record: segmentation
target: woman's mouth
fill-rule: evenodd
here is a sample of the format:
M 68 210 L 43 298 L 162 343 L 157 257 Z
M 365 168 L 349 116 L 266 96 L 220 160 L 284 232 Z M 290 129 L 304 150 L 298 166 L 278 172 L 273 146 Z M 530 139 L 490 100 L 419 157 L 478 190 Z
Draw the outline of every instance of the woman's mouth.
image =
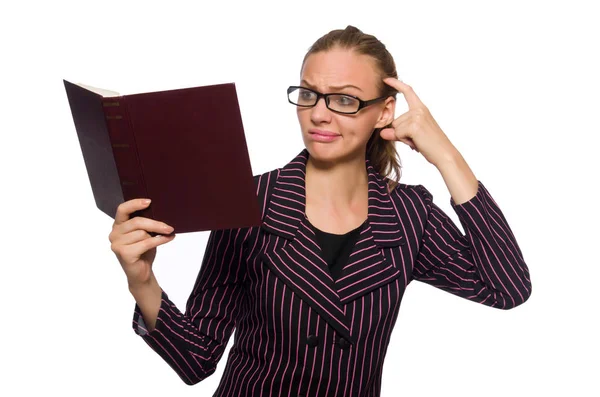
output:
M 311 129 L 307 132 L 309 132 L 309 136 L 314 140 L 320 142 L 329 142 L 333 141 L 342 135 L 339 134 L 331 131 L 320 130 L 316 129 Z

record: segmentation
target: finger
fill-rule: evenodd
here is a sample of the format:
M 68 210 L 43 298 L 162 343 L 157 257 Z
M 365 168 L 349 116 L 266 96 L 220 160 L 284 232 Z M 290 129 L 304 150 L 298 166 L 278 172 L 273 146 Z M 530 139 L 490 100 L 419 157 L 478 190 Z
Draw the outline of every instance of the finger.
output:
M 395 130 L 392 128 L 386 128 L 381 130 L 379 136 L 380 134 L 381 138 L 388 140 L 397 140 L 397 138 L 395 134 Z
M 410 109 L 418 107 L 424 105 L 420 99 L 414 91 L 412 87 L 397 79 L 390 77 L 386 77 L 388 78 L 383 79 L 384 83 L 385 83 L 394 88 L 399 92 L 401 92 L 404 96 Z
M 416 150 L 418 153 L 418 148 L 417 150 L 416 146 L 412 140 L 408 138 L 403 138 L 398 140 L 402 142 L 411 148 L 412 150 Z
M 399 127 L 406 122 L 411 118 L 412 115 L 409 110 L 408 112 L 402 114 L 398 117 L 392 122 L 392 126 L 395 128 L 397 128 Z
M 391 128 L 387 128 L 380 131 L 380 136 L 385 139 L 387 140 L 394 141 L 399 141 L 405 144 L 411 148 L 413 150 L 419 151 L 414 143 L 411 138 L 407 137 L 399 137 L 395 134 L 397 134 L 397 130 Z
M 409 129 L 405 127 L 411 124 L 409 122 L 411 117 L 407 112 L 393 121 L 390 126 L 381 130 L 380 134 L 384 139 L 393 140 L 397 140 L 404 137 L 408 137 L 407 133 Z
M 139 216 L 128 220 L 125 222 L 113 226 L 113 230 L 109 236 L 109 240 L 112 242 L 121 239 L 123 235 L 139 230 L 149 234 L 151 233 L 168 234 L 173 233 L 174 228 L 163 222 Z
M 148 237 L 132 244 L 124 244 L 120 243 L 114 244 L 115 248 L 113 248 L 113 252 L 118 252 L 122 258 L 129 262 L 134 262 L 141 257 L 144 253 L 153 248 L 171 241 L 175 238 L 175 234 L 168 236 L 164 236 L 158 235 L 154 237 Z
M 144 230 L 140 229 L 136 229 L 127 233 L 119 234 L 117 236 L 113 242 L 120 245 L 131 245 L 152 237 Z
M 130 219 L 130 215 L 137 210 L 141 210 L 147 207 L 151 203 L 145 203 L 143 199 L 139 199 L 135 199 L 129 200 L 120 204 L 117 208 L 114 225 L 117 225 L 125 222 Z
M 158 235 L 153 237 L 149 237 L 137 243 L 130 246 L 134 251 L 138 257 L 146 252 L 151 249 L 164 244 L 171 241 L 175 238 L 175 234 L 168 236 Z
M 121 225 L 123 233 L 126 233 L 131 231 L 140 229 L 150 233 L 155 232 L 153 233 L 168 234 L 174 231 L 173 227 L 163 222 L 143 217 L 135 217 Z

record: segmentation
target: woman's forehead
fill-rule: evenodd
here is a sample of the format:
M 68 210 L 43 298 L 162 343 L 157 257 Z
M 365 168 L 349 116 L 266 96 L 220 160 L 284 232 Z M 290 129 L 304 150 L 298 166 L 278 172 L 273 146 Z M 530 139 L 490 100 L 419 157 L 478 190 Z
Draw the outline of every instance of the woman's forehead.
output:
M 301 79 L 315 88 L 322 90 L 329 90 L 347 85 L 353 85 L 361 89 L 354 91 L 369 93 L 374 93 L 377 88 L 377 78 L 378 74 L 375 70 L 374 63 L 371 57 L 353 52 L 349 50 L 332 50 L 328 51 L 315 53 L 307 57 L 301 73 Z

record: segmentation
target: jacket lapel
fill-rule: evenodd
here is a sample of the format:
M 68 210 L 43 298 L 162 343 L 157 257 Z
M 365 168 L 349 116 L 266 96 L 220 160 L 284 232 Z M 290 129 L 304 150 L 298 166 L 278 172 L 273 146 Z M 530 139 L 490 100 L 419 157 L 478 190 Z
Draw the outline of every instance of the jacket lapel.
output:
M 396 210 L 392 202 L 386 183 L 369 163 L 368 159 L 366 163 L 368 175 L 368 219 L 361 229 L 361 233 L 352 250 L 348 261 L 345 265 L 340 276 L 336 282 L 335 286 L 342 303 L 346 304 L 399 277 L 401 273 L 384 254 L 384 248 L 395 247 L 406 244 L 406 239 L 403 235 Z
M 354 245 L 348 261 L 343 268 L 340 278 L 334 282 L 305 212 L 305 173 L 309 153 L 305 148 L 296 158 L 282 168 L 272 188 L 270 202 L 261 227 L 266 233 L 266 244 L 262 254 L 262 259 L 273 272 L 315 310 L 343 336 L 350 341 L 355 341 L 350 332 L 350 319 L 346 317 L 345 308 L 346 304 L 400 276 L 401 272 L 384 255 L 383 248 L 405 244 L 405 239 L 400 230 L 399 220 L 387 190 L 386 183 L 366 160 L 366 165 L 369 179 L 368 208 L 368 220 L 361 226 L 360 235 Z

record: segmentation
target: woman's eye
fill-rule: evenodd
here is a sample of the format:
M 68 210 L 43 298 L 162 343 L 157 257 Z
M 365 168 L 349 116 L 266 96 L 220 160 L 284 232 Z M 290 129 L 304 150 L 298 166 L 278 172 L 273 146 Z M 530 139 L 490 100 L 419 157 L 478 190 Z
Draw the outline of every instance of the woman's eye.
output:
M 312 97 L 315 94 L 310 91 L 300 91 L 300 97 L 304 98 L 302 99 L 308 99 Z
M 345 106 L 353 105 L 355 102 L 355 100 L 354 99 L 349 97 L 341 96 L 340 98 L 339 96 L 336 102 L 340 105 Z

